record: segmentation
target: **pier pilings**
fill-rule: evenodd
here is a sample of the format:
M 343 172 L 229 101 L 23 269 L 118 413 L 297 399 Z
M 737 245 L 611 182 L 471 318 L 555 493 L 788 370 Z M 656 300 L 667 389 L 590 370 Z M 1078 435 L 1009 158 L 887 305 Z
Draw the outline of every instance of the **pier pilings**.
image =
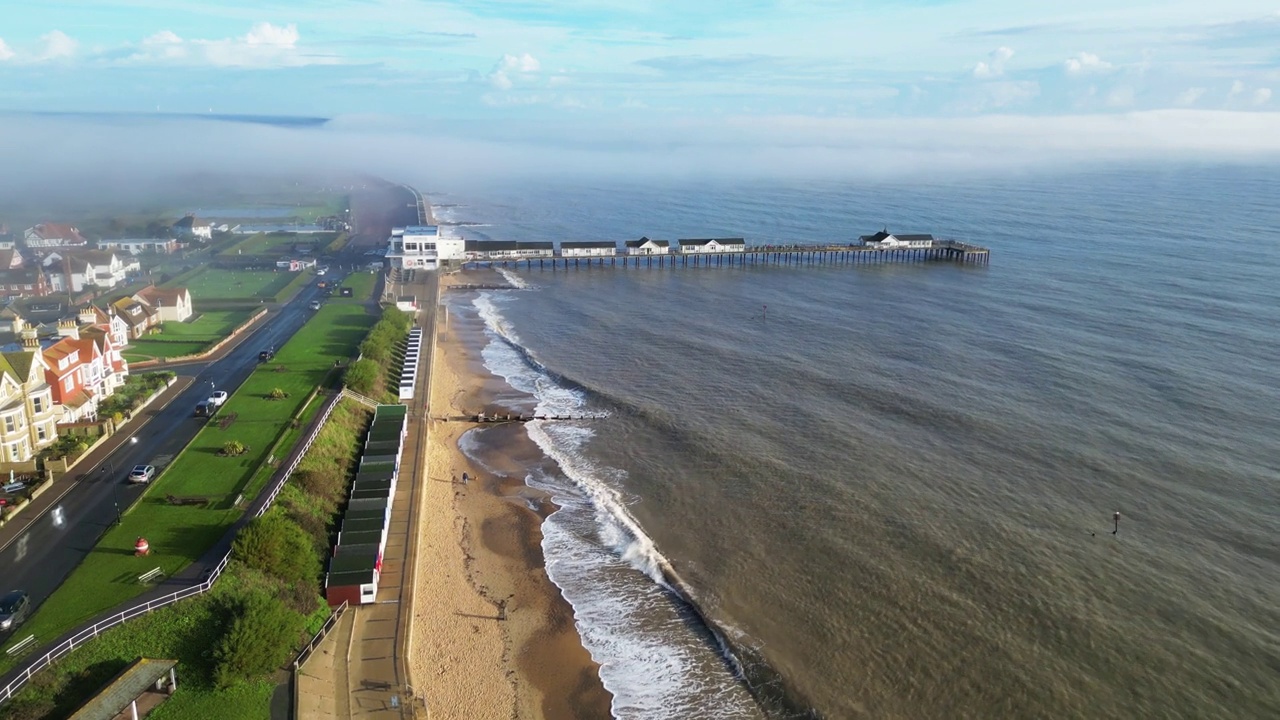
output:
M 936 262 L 941 261 L 972 265 L 988 265 L 990 249 L 955 241 L 944 241 L 925 247 L 880 248 L 854 245 L 827 245 L 754 246 L 742 251 L 652 254 L 622 254 L 591 256 L 540 256 L 476 259 L 465 261 L 464 267 L 491 266 L 551 270 L 602 267 L 668 268 L 683 267 L 706 268 L 765 265 L 790 266 Z

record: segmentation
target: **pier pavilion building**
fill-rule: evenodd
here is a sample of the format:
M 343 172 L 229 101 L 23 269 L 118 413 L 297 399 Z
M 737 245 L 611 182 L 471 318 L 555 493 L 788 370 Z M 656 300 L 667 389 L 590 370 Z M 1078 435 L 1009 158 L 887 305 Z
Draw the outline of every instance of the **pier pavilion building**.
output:
M 439 227 L 434 225 L 421 225 L 393 229 L 387 256 L 393 269 L 437 269 L 442 263 L 452 261 L 460 262 L 466 259 L 464 239 L 440 234 Z

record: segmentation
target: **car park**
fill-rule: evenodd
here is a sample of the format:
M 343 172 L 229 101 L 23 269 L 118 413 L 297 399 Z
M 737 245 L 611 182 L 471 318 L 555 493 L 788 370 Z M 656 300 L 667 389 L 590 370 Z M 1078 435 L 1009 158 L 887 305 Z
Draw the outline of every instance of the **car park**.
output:
M 16 590 L 8 593 L 0 598 L 0 632 L 12 630 L 24 621 L 30 612 L 30 600 L 27 593 Z
M 143 484 L 148 483 L 154 478 L 156 469 L 153 465 L 136 465 L 131 471 L 128 478 L 131 483 Z

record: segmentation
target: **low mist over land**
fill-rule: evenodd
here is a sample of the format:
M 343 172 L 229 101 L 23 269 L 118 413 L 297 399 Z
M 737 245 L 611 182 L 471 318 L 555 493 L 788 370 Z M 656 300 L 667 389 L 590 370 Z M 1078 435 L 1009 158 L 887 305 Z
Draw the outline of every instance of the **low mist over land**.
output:
M 1260 162 L 1280 158 L 1280 114 L 1236 111 L 1165 110 L 1124 114 L 1051 117 L 989 115 L 963 118 L 882 119 L 779 117 L 680 119 L 638 117 L 617 124 L 481 121 L 465 123 L 390 116 L 354 115 L 305 122 L 265 119 L 171 115 L 11 114 L 0 117 L 0 151 L 9 170 L 0 179 L 0 192 L 12 203 L 35 198 L 101 202 L 173 192 L 176 177 L 186 186 L 200 175 L 337 177 L 360 173 L 464 185 L 502 179 L 592 175 L 637 177 L 714 176 L 735 178 L 806 177 L 888 178 L 918 175 L 938 177 L 1123 161 Z

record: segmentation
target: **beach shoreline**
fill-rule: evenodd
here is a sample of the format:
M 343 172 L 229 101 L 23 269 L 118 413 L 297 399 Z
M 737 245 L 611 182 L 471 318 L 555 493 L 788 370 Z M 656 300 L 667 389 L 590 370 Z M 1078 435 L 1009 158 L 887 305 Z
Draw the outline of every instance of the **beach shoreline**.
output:
M 524 484 L 525 468 L 542 455 L 518 424 L 485 429 L 485 465 L 472 461 L 459 445 L 471 424 L 432 420 L 428 440 L 428 462 L 415 582 L 414 655 L 409 661 L 418 693 L 425 697 L 433 718 L 610 718 L 612 698 L 600 681 L 598 666 L 583 645 L 575 626 L 573 610 L 545 573 L 540 524 L 556 507 L 547 495 Z M 486 371 L 479 355 L 483 335 L 471 337 L 442 318 L 438 322 L 430 408 L 433 418 L 462 415 L 493 407 L 502 381 Z M 475 281 L 467 275 L 445 275 L 441 284 Z

